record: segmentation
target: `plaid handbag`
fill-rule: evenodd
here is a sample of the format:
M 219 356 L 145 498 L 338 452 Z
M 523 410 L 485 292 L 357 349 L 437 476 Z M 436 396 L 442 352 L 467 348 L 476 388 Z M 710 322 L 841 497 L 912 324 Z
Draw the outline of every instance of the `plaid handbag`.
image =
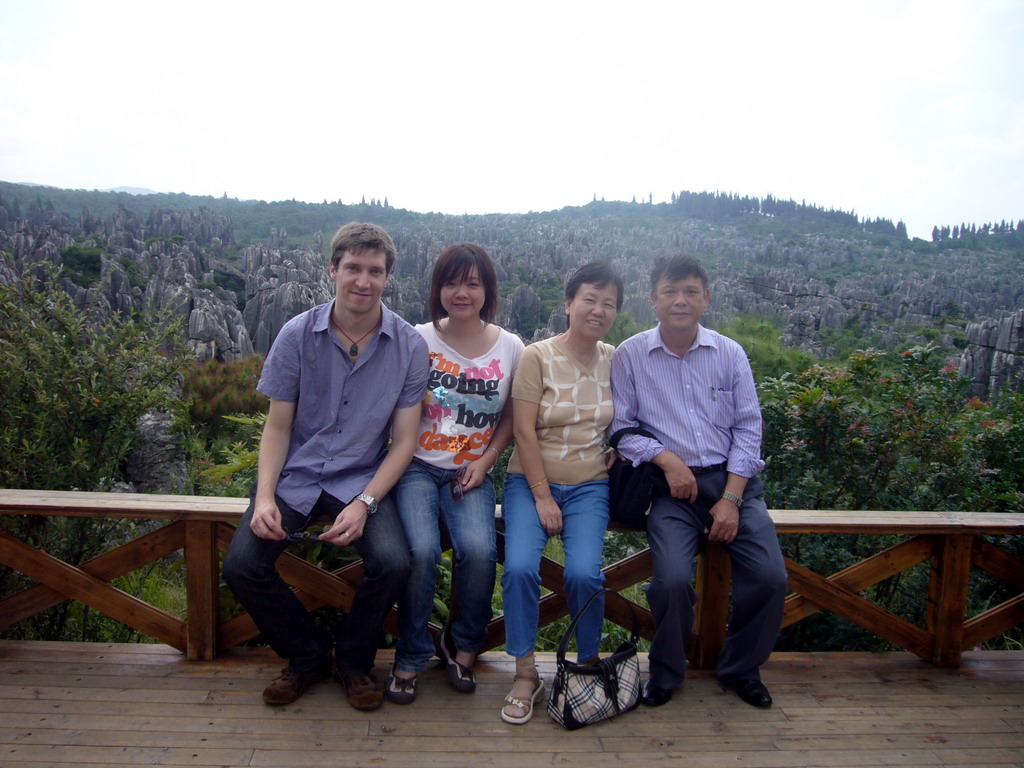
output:
M 557 651 L 557 671 L 547 703 L 547 710 L 550 717 L 570 731 L 608 719 L 616 715 L 637 708 L 641 692 L 639 660 L 637 656 L 638 626 L 635 612 L 630 608 L 634 618 L 631 639 L 621 644 L 614 653 L 595 664 L 578 664 L 566 660 L 566 650 L 580 618 L 584 615 L 593 601 L 602 592 L 596 592 L 576 615 L 560 641 Z M 614 594 L 629 605 L 627 601 L 612 590 L 601 590 Z

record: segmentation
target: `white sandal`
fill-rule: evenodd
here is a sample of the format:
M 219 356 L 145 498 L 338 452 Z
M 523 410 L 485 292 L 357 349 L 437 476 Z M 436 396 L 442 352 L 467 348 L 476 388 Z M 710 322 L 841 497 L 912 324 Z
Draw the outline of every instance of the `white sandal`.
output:
M 502 720 L 507 723 L 519 725 L 527 723 L 532 717 L 535 703 L 542 694 L 544 690 L 544 682 L 542 678 L 538 677 L 533 691 L 529 699 L 521 698 L 515 698 L 510 694 L 505 698 L 501 713 Z M 524 711 L 523 716 L 516 716 L 508 714 L 505 709 L 505 705 L 511 705 Z M 520 679 L 515 677 L 514 681 Z

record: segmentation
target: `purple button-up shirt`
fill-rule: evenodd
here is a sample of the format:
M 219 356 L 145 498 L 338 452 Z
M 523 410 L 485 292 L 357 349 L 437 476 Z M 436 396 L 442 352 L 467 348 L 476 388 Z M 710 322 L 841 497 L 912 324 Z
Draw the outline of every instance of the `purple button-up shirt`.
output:
M 381 329 L 354 364 L 328 327 L 334 301 L 313 308 L 289 320 L 277 336 L 267 357 L 257 389 L 273 399 L 297 403 L 287 456 L 275 492 L 295 510 L 308 515 L 323 490 L 346 503 L 364 490 L 384 459 L 394 410 L 419 404 L 427 387 L 428 353 L 424 339 L 413 327 L 383 305 Z
M 627 434 L 619 444 L 619 452 L 636 465 L 652 459 L 665 448 L 674 453 L 689 467 L 705 467 L 727 462 L 728 472 L 750 478 L 765 466 L 760 457 L 762 418 L 751 369 L 743 348 L 737 342 L 699 325 L 696 341 L 682 358 L 665 347 L 658 327 L 638 334 L 620 344 L 613 357 L 612 382 L 615 415 L 608 431 L 609 435 L 622 428 L 640 426 L 654 434 L 658 440 Z

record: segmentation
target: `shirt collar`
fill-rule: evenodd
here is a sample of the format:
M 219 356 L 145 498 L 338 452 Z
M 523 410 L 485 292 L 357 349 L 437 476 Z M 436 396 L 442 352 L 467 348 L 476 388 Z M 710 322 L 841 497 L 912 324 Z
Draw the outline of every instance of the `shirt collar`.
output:
M 323 332 L 328 330 L 329 326 L 331 313 L 335 304 L 336 298 L 327 303 L 314 308 L 314 315 L 313 332 Z M 381 303 L 381 333 L 391 338 L 395 338 L 395 334 L 397 319 L 397 315 Z
M 714 334 L 698 323 L 698 332 L 695 340 L 689 351 L 701 346 L 705 346 L 717 349 L 717 341 Z M 647 353 L 649 354 L 657 349 L 662 349 L 665 353 L 675 355 L 666 346 L 661 336 L 660 324 L 650 331 L 647 342 Z

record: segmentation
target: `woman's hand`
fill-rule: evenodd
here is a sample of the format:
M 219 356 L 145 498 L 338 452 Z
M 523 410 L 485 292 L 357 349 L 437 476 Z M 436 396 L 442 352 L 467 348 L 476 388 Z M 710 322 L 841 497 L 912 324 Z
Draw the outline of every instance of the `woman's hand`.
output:
M 560 533 L 562 529 L 562 516 L 560 508 L 553 498 L 548 498 L 540 501 L 535 501 L 538 517 L 542 526 L 548 535 L 552 536 Z
M 605 458 L 606 470 L 610 470 L 620 458 L 625 461 L 615 449 L 609 449 L 606 451 Z
M 467 491 L 482 484 L 489 471 L 495 464 L 497 460 L 497 455 L 494 450 L 486 449 L 480 458 L 465 465 L 465 472 L 462 479 L 463 490 Z

